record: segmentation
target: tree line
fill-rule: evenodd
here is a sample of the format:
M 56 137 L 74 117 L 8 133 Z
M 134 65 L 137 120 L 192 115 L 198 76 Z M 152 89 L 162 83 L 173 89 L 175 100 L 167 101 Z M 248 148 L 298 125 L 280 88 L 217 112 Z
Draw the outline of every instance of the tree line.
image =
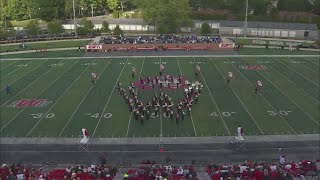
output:
M 91 16 L 91 14 L 96 15 L 111 13 L 117 13 L 117 11 L 130 10 L 134 10 L 138 12 L 145 21 L 145 23 L 154 25 L 159 33 L 175 33 L 180 30 L 180 27 L 192 27 L 192 12 L 202 9 L 210 8 L 213 9 L 227 9 L 233 13 L 244 14 L 246 0 L 74 0 L 76 16 L 78 18 Z M 59 32 L 60 33 L 64 31 L 61 27 L 62 21 L 73 18 L 73 0 L 0 0 L 1 25 L 6 27 L 10 20 L 40 19 L 48 22 L 49 32 L 54 34 Z M 277 16 L 278 11 L 301 11 L 320 12 L 320 0 L 249 0 L 249 11 L 250 15 L 273 16 Z M 92 33 L 93 25 L 91 21 L 83 19 L 78 30 L 78 34 L 88 34 Z M 38 26 L 37 21 L 29 22 L 30 27 Z

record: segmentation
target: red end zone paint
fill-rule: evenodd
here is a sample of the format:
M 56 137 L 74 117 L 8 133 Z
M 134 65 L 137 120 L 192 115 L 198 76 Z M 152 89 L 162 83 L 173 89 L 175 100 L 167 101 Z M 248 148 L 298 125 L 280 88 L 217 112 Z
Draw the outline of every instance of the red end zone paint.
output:
M 186 81 L 188 80 L 184 77 L 181 78 L 181 84 L 180 82 L 178 88 L 177 86 L 177 82 L 179 82 L 179 77 L 175 77 L 173 76 L 171 80 L 171 76 L 173 75 L 166 75 L 167 77 L 167 81 L 165 81 L 165 76 L 150 76 L 150 82 L 148 85 L 148 81 L 147 77 L 143 79 L 144 84 L 141 83 L 141 80 L 136 81 L 133 83 L 135 87 L 140 89 L 141 90 L 153 90 L 152 81 L 154 82 L 154 87 L 156 88 L 160 86 L 159 83 L 155 83 L 156 77 L 158 77 L 163 83 L 163 89 L 170 90 L 177 90 L 177 89 L 186 87 L 187 86 Z M 169 85 L 168 80 L 170 83 L 170 88 Z M 173 78 L 173 83 L 172 81 Z
M 22 100 L 12 102 L 12 103 L 7 106 L 8 107 L 22 108 L 23 107 L 44 107 L 51 103 L 53 101 L 49 101 L 46 99 L 20 99 Z

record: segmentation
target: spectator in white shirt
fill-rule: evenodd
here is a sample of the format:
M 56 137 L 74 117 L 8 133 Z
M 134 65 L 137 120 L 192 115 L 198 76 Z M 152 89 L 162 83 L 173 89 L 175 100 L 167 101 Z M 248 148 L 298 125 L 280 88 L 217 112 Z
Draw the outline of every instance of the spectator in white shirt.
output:
M 281 155 L 279 159 L 279 163 L 282 165 L 286 164 L 285 163 L 285 155 Z
M 277 168 L 276 165 L 272 164 L 271 163 L 270 170 L 274 172 L 274 170 L 275 172 Z
M 177 175 L 183 175 L 184 171 L 183 173 L 183 169 L 181 165 L 178 170 Z

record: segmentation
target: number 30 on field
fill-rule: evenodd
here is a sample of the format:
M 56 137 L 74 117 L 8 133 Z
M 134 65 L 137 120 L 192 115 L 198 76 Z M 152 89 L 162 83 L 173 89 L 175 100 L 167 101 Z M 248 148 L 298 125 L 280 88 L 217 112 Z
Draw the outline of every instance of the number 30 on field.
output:
M 32 118 L 38 119 L 43 118 L 47 118 L 48 119 L 53 118 L 55 114 L 53 113 L 44 114 L 42 113 L 38 113 L 34 114 L 29 114 L 34 117 Z

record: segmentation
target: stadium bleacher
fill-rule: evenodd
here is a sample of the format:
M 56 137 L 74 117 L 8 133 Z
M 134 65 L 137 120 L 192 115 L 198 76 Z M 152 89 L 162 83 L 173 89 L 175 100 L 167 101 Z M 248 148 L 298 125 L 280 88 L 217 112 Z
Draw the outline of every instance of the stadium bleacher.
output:
M 70 166 L 66 168 L 55 168 L 49 172 L 45 173 L 40 169 L 26 167 L 21 164 L 14 164 L 10 165 L 2 164 L 0 171 L 0 176 L 1 180 L 8 180 L 12 179 L 23 180 L 94 180 L 111 180 L 115 179 L 136 180 L 199 180 L 204 178 L 198 177 L 198 174 L 204 173 L 212 180 L 218 180 L 231 179 L 240 180 L 244 179 L 257 180 L 269 179 L 269 180 L 292 179 L 316 179 L 320 177 L 320 160 L 315 161 L 301 160 L 302 161 L 286 163 L 282 165 L 275 163 L 246 161 L 245 163 L 239 164 L 210 164 L 203 170 L 191 165 L 183 165 L 176 166 L 168 164 L 164 165 L 156 164 L 155 162 L 147 161 L 140 163 L 138 168 L 130 168 L 121 172 L 115 167 L 103 165 L 86 165 Z
M 158 36 L 111 36 L 101 37 L 100 42 L 100 44 L 149 44 L 162 43 L 166 44 L 179 43 L 221 43 L 221 39 L 220 36 L 203 36 L 183 35 L 162 35 Z

